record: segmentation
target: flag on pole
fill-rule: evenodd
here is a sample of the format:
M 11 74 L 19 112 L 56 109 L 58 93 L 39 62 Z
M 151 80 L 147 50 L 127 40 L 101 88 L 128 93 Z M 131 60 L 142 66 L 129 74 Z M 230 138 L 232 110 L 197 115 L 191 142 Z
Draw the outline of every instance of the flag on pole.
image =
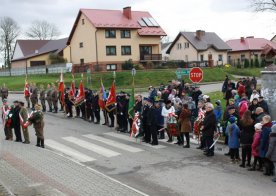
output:
M 129 118 L 134 119 L 134 113 L 135 99 L 134 95 L 135 91 L 134 86 L 134 78 L 133 76 L 132 86 L 132 90 L 128 105 L 128 110 Z
M 83 102 L 85 98 L 85 94 L 84 89 L 83 82 L 81 79 L 80 83 L 78 93 L 75 100 L 74 105 L 79 105 Z
M 75 96 L 75 91 L 76 93 L 75 84 L 74 76 L 72 73 L 73 80 L 72 80 L 70 89 L 69 94 L 69 96 L 72 100 Z
M 106 106 L 105 104 L 106 109 L 108 112 L 112 111 L 117 107 L 115 106 L 116 100 L 116 92 L 115 81 L 113 81 L 109 94 L 108 99 L 107 97 Z
M 105 108 L 106 94 L 106 92 L 101 78 L 101 86 L 100 90 L 98 103 L 101 109 L 104 110 Z
M 60 101 L 62 104 L 63 106 L 64 104 L 65 98 L 64 93 L 64 89 L 65 91 L 64 86 L 64 80 L 62 71 L 61 71 L 59 84 L 58 87 L 58 91 L 60 96 L 59 97 Z
M 24 95 L 25 97 L 29 97 L 30 95 L 30 91 L 28 82 L 27 75 L 26 75 L 24 89 Z

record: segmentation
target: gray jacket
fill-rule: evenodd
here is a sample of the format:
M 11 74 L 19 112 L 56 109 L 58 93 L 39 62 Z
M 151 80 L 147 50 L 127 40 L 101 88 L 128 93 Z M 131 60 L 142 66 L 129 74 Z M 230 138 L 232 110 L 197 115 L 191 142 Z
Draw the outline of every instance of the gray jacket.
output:
M 266 157 L 270 159 L 272 162 L 276 162 L 276 125 L 275 125 L 273 126 L 272 127 L 272 132 L 270 133 L 269 140 L 269 145 L 268 150 L 266 154 Z

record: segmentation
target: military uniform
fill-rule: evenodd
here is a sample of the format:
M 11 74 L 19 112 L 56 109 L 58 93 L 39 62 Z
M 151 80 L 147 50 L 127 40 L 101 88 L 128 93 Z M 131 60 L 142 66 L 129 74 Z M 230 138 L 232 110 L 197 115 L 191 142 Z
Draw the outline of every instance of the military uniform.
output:
M 42 111 L 45 112 L 46 112 L 46 100 L 45 102 L 46 99 L 45 94 L 46 90 L 42 89 L 40 91 L 40 97 L 39 97 L 42 107 Z
M 52 95 L 51 97 L 52 93 L 52 89 L 50 88 L 48 88 L 46 95 L 47 95 L 46 99 L 48 103 L 49 109 L 48 113 L 49 112 L 52 112 Z
M 38 90 L 36 86 L 33 86 L 32 88 L 32 92 L 30 97 L 32 105 L 32 109 L 34 109 L 34 107 L 38 102 Z
M 26 108 L 25 108 L 23 104 L 21 104 L 21 108 L 19 113 L 20 117 L 20 120 L 22 128 L 24 139 L 25 141 L 22 143 L 28 144 L 30 143 L 29 136 L 28 128 L 26 127 L 25 129 L 23 125 L 27 122 L 28 118 L 28 112 Z
M 37 107 L 41 107 L 37 105 L 36 105 L 35 109 L 36 109 L 29 118 L 27 122 L 27 123 L 24 124 L 24 127 L 26 127 L 30 125 L 32 123 L 35 130 L 37 138 L 37 144 L 36 146 L 44 148 L 44 117 L 42 111 Z
M 6 87 L 2 87 L 1 90 L 1 94 L 2 100 L 9 98 L 8 97 L 8 88 Z
M 58 109 L 58 91 L 54 88 L 51 92 L 51 96 L 54 109 L 54 111 L 52 112 L 57 113 Z

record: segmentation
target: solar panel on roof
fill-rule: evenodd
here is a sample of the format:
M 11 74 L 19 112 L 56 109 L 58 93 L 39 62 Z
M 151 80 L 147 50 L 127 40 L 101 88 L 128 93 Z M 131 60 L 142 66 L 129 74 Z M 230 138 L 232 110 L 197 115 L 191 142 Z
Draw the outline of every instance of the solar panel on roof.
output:
M 146 26 L 153 27 L 155 25 L 153 24 L 152 24 L 150 20 L 148 19 L 150 18 L 143 17 L 142 20 L 148 25 Z
M 139 25 L 143 27 L 146 27 L 147 26 L 145 22 L 142 20 L 138 20 Z
M 159 25 L 155 20 L 154 18 L 148 18 L 152 24 L 156 27 L 159 27 Z

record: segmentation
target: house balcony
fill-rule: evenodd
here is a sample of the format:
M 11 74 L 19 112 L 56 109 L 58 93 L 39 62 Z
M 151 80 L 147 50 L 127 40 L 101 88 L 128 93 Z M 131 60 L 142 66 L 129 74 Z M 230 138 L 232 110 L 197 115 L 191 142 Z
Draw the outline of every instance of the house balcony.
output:
M 140 56 L 140 60 L 141 62 L 152 61 L 162 61 L 162 54 L 145 54 Z

